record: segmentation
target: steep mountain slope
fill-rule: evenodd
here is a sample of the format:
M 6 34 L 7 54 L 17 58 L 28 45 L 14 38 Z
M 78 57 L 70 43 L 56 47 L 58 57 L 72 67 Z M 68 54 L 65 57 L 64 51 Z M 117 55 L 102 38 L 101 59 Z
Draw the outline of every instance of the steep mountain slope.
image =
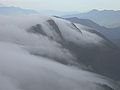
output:
M 83 69 L 91 70 L 98 73 L 114 78 L 119 78 L 119 55 L 118 48 L 108 40 L 99 33 L 89 29 L 88 27 L 81 25 L 72 23 L 68 21 L 61 19 L 53 17 L 44 16 L 36 15 L 21 15 L 5 16 L 1 15 L 0 18 L 1 19 L 0 24 L 0 80 L 0 89 L 3 90 L 60 90 L 81 90 L 79 89 L 86 90 L 119 90 L 120 88 L 118 84 L 114 81 L 106 77 L 101 76 L 85 70 Z
M 89 27 L 92 28 L 98 32 L 99 32 L 106 37 L 111 41 L 117 45 L 119 48 L 120 46 L 120 27 L 114 28 L 107 28 L 99 25 L 90 20 L 86 19 L 80 19 L 76 17 L 71 17 L 73 18 L 64 18 L 67 20 L 72 21 L 70 22 L 81 24 Z
M 81 19 L 88 19 L 94 21 L 94 22 L 100 24 L 98 25 L 104 26 L 108 28 L 113 28 L 120 27 L 120 11 L 118 10 L 119 11 L 109 10 L 100 10 L 102 11 L 96 10 L 92 10 L 92 11 L 84 13 L 81 13 L 69 15 L 63 16 L 67 18 L 70 17 L 77 17 Z

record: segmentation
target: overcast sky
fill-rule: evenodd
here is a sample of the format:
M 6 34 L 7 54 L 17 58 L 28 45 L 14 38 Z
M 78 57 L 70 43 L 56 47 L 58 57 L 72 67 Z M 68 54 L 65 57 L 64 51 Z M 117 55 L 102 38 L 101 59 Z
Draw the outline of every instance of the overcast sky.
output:
M 111 10 L 109 9 L 118 10 L 120 9 L 120 0 L 0 0 L 0 4 L 1 3 L 5 5 L 9 5 L 12 6 L 12 5 L 21 7 L 26 8 L 34 9 L 39 10 L 52 10 L 67 11 L 87 11 L 93 9 L 106 9 Z

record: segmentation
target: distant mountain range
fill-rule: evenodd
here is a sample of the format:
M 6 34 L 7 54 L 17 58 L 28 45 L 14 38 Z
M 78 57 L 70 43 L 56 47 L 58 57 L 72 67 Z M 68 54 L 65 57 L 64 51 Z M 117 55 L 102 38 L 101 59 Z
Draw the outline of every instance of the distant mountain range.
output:
M 75 11 L 71 12 L 58 11 L 54 10 L 34 10 L 17 7 L 11 6 L 6 6 L 2 4 L 0 4 L 0 14 L 4 14 L 2 15 L 9 14 L 43 14 L 52 16 L 53 15 L 60 16 L 68 14 L 79 13 Z
M 69 18 L 72 17 L 77 17 L 81 19 L 89 19 L 95 22 L 96 23 L 97 23 L 102 26 L 108 27 L 109 28 L 113 28 L 120 27 L 120 10 L 116 11 L 112 10 L 100 10 L 102 11 L 96 10 L 92 10 L 92 11 L 84 13 L 81 13 L 68 15 L 62 16 L 65 17 Z
M 87 19 L 91 20 L 96 23 L 102 26 L 104 26 L 108 28 L 116 28 L 120 27 L 120 11 L 118 10 L 119 11 L 109 10 L 103 10 L 101 11 L 97 10 L 93 10 L 89 12 L 84 13 L 80 13 L 75 11 L 71 12 L 66 12 L 51 10 L 41 10 L 35 11 L 37 10 L 26 9 L 18 7 L 10 6 L 5 6 L 1 4 L 0 5 L 0 14 L 6 15 L 11 14 L 44 14 L 52 16 L 57 15 L 55 16 L 60 16 L 65 18 L 76 17 L 80 19 Z
M 4 15 L 11 14 L 38 14 L 38 12 L 34 10 L 29 9 L 25 9 L 18 7 L 13 7 L 15 6 L 8 7 L 1 5 L 0 6 L 0 14 Z

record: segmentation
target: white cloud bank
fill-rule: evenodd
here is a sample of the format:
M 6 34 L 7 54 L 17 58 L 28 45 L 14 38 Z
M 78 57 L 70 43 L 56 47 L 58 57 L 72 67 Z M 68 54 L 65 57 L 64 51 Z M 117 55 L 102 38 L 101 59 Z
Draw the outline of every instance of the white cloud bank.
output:
M 62 48 L 61 44 L 57 43 L 56 41 L 50 40 L 50 39 L 46 37 L 41 35 L 37 35 L 30 33 L 26 32 L 26 29 L 35 24 L 40 23 L 47 25 L 45 21 L 51 18 L 50 17 L 32 16 L 27 16 L 21 15 L 23 16 L 0 16 L 1 21 L 0 22 L 0 90 L 97 90 L 106 90 L 103 86 L 105 85 L 109 87 L 114 88 L 114 90 L 118 90 L 118 86 L 111 82 L 114 82 L 106 78 L 80 69 L 76 69 L 72 67 L 63 65 L 52 60 L 41 56 L 38 57 L 30 54 L 30 52 L 34 52 L 39 54 L 41 55 L 43 54 L 51 56 L 49 57 L 61 58 L 65 60 L 69 60 L 71 62 L 70 60 L 75 58 L 69 51 L 69 50 Z M 75 32 L 69 28 L 64 26 L 65 28 L 65 30 L 63 29 L 61 27 L 61 31 L 65 33 L 63 34 L 69 33 L 69 36 L 73 35 L 73 37 L 69 37 L 69 38 L 65 35 L 64 35 L 66 40 L 72 40 L 76 42 L 73 43 L 79 43 L 77 42 L 79 39 L 82 43 L 86 43 L 101 44 L 98 42 L 101 42 L 102 38 L 98 37 L 99 36 L 94 37 L 94 34 L 87 33 L 83 30 L 83 35 L 80 36 Z M 88 39 L 85 35 L 86 34 L 91 35 L 90 37 L 97 39 L 97 43 L 94 39 L 90 38 Z M 61 24 L 62 25 L 59 20 L 55 22 L 60 25 Z M 84 37 L 84 40 L 81 40 L 82 36 L 85 36 Z M 70 29 L 70 31 L 69 32 L 65 31 L 67 29 L 67 30 Z M 52 30 L 48 29 L 49 33 L 50 32 Z M 67 22 L 61 21 L 65 24 Z M 90 40 L 93 42 L 88 42 Z M 67 24 L 69 24 L 68 21 Z

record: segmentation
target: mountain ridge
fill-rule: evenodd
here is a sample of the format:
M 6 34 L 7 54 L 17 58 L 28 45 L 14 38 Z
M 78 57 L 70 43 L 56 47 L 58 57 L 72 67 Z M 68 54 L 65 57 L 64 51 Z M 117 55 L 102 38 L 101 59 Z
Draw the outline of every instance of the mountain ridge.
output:
M 80 19 L 89 19 L 95 22 L 96 23 L 97 23 L 102 26 L 104 26 L 108 28 L 112 28 L 119 27 L 120 25 L 120 21 L 119 23 L 120 19 L 119 20 L 120 16 L 120 10 L 115 10 L 117 11 L 113 10 L 98 10 L 94 9 L 96 10 L 92 10 L 88 12 L 75 14 L 68 15 L 62 16 L 67 18 L 72 17 L 78 17 Z
M 94 29 L 95 30 L 99 32 L 106 37 L 112 42 L 115 43 L 119 48 L 120 46 L 120 35 L 119 37 L 120 31 L 120 27 L 112 28 L 107 28 L 103 26 L 101 26 L 98 24 L 97 24 L 91 20 L 87 19 L 80 19 L 76 17 L 72 17 L 70 18 L 64 18 L 67 20 L 72 21 L 70 22 L 81 24 L 89 27 Z

